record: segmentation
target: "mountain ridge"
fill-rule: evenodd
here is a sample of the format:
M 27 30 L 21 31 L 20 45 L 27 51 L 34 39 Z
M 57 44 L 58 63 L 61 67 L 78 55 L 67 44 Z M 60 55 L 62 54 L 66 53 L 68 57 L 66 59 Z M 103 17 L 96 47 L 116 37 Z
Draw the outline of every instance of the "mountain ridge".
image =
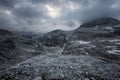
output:
M 118 19 L 112 18 L 96 18 L 98 19 L 94 19 L 90 21 L 86 22 L 79 26 L 82 27 L 91 27 L 96 26 L 99 25 L 97 26 L 104 25 L 112 25 L 110 26 L 115 25 L 116 25 L 120 24 L 120 21 Z

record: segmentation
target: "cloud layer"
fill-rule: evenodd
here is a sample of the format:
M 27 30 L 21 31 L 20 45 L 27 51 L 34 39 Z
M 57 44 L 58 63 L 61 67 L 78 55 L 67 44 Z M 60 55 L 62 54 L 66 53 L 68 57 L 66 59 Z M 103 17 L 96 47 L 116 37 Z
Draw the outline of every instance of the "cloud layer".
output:
M 120 0 L 0 0 L 0 28 L 10 29 L 12 30 L 27 31 L 42 32 L 46 32 L 57 29 L 69 30 L 73 29 L 77 27 L 82 23 L 91 19 L 101 17 L 112 17 L 120 19 Z

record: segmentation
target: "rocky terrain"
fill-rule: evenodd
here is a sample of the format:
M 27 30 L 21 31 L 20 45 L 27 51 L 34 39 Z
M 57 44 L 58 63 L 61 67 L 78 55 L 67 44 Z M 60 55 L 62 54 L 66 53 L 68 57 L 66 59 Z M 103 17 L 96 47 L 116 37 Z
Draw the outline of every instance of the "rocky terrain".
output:
M 68 39 L 69 41 L 70 36 L 72 35 L 73 31 L 65 31 L 59 30 L 55 30 L 50 32 L 49 32 L 46 34 L 39 37 L 40 38 L 37 37 L 38 42 L 39 41 L 45 46 L 51 47 L 52 46 L 61 46 L 61 48 L 64 44 L 65 43 L 66 43 Z
M 89 55 L 101 57 L 106 59 L 115 60 L 117 59 L 118 61 L 120 58 L 120 43 L 119 45 L 120 41 L 120 37 L 119 34 L 120 30 L 119 27 L 120 29 L 120 24 L 117 23 L 120 23 L 120 21 L 110 18 L 101 19 L 89 22 L 82 25 L 77 29 L 74 32 L 72 36 L 67 43 L 64 50 L 62 54 L 70 54 L 77 55 L 82 54 L 87 55 L 85 54 Z
M 29 58 L 31 58 L 35 56 L 43 53 L 44 51 L 44 49 L 42 45 L 37 43 L 38 42 L 34 41 L 31 39 L 30 38 L 17 35 L 7 30 L 0 29 L 0 66 L 1 64 L 0 68 L 1 70 L 7 68 L 11 65 L 13 65 L 17 64 L 17 63 L 25 60 Z
M 120 80 L 120 21 L 116 19 L 110 18 L 100 18 L 83 24 L 78 28 L 74 30 L 71 31 L 67 31 L 57 30 L 44 34 L 40 35 L 34 35 L 27 37 L 27 35 L 22 36 L 20 35 L 15 34 L 8 31 L 6 32 L 4 30 L 0 31 L 1 38 L 0 39 L 0 65 L 4 64 L 5 65 L 1 66 L 0 75 L 0 80 Z M 6 36 L 2 35 L 4 34 L 6 33 Z M 7 66 L 4 69 L 3 66 Z

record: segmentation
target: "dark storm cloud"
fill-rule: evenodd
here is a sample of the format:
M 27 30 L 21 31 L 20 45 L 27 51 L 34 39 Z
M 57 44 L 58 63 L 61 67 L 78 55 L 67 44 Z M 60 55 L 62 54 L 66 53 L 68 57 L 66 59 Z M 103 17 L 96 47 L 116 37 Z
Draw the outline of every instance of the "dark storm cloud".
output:
M 13 8 L 14 4 L 15 4 L 20 1 L 16 0 L 0 0 L 0 7 L 5 8 Z
M 85 22 L 92 19 L 102 17 L 112 17 L 120 19 L 120 0 L 0 0 L 0 23 L 1 27 L 0 28 L 3 28 L 2 26 L 6 26 L 7 27 L 3 27 L 7 29 L 21 30 L 45 32 L 56 29 L 60 29 L 69 30 L 79 26 L 82 22 Z
M 76 0 L 74 1 L 76 4 L 80 4 L 79 8 L 76 10 L 72 12 L 67 13 L 68 16 L 64 16 L 70 19 L 72 18 L 73 19 L 74 18 L 80 20 L 82 22 L 88 21 L 88 20 L 101 17 L 113 17 L 118 18 L 116 17 L 120 15 L 120 8 L 117 7 L 120 7 L 120 0 Z
M 35 18 L 39 16 L 43 16 L 45 15 L 41 13 L 44 13 L 44 11 L 36 9 L 36 8 L 29 6 L 22 6 L 16 9 L 14 9 L 15 16 L 16 15 L 20 17 L 29 18 Z
M 29 0 L 33 3 L 45 3 L 50 1 L 54 1 L 52 0 Z
M 12 7 L 12 4 L 7 0 L 0 0 L 0 6 L 3 7 L 3 6 L 6 7 Z

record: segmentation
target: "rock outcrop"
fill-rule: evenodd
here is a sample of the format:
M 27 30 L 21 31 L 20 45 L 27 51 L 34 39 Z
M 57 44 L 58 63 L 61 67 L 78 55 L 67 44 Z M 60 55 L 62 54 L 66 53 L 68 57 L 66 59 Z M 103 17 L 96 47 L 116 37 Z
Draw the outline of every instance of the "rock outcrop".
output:
M 62 47 L 67 41 L 71 35 L 72 32 L 68 31 L 56 30 L 55 30 L 51 32 L 47 32 L 49 33 L 42 35 L 44 36 L 39 37 L 38 42 L 39 40 L 42 44 L 42 45 L 50 47 L 54 46 L 58 46 Z

